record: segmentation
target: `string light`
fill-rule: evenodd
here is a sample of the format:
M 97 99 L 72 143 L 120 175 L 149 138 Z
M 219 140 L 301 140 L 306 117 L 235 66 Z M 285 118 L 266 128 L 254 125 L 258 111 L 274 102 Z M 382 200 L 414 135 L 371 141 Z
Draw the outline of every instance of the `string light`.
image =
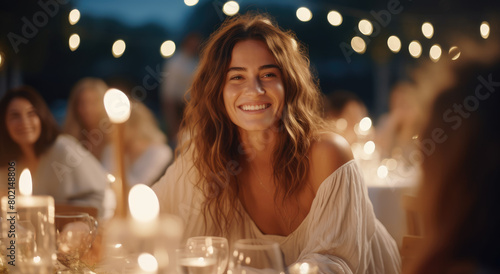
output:
M 396 36 L 393 35 L 388 38 L 387 43 L 389 48 L 392 52 L 397 53 L 401 50 L 401 43 L 400 39 Z
M 296 14 L 297 18 L 301 21 L 303 22 L 307 22 L 311 20 L 312 18 L 312 13 L 308 8 L 304 7 L 301 7 L 297 9 Z
M 327 18 L 328 22 L 333 26 L 337 26 L 341 25 L 343 21 L 343 17 L 342 16 L 338 11 L 334 10 L 333 10 L 328 13 Z
M 411 56 L 415 58 L 419 58 L 421 56 L 422 52 L 422 47 L 420 43 L 418 41 L 414 40 L 409 45 L 408 49 Z
M 184 3 L 188 6 L 193 6 L 197 4 L 198 2 L 198 0 L 184 0 Z
M 426 23 L 423 23 L 421 29 L 423 34 L 426 38 L 431 39 L 434 33 L 434 29 L 432 24 L 428 22 L 424 22 Z
M 79 46 L 80 42 L 80 38 L 78 34 L 72 34 L 69 39 L 69 47 L 71 51 L 75 51 Z
M 490 26 L 488 22 L 487 21 L 483 21 L 481 24 L 480 29 L 480 33 L 482 38 L 487 39 L 489 37 L 490 31 Z
M 166 40 L 168 41 L 163 42 L 160 48 L 161 55 L 164 57 L 168 57 L 172 56 L 175 52 L 176 48 L 176 46 L 174 42 L 170 40 Z
M 358 36 L 356 36 L 352 38 L 351 42 L 351 46 L 353 49 L 355 51 L 360 54 L 363 54 L 366 50 L 366 44 L 364 40 L 360 37 Z
M 238 13 L 239 9 L 240 8 L 238 3 L 234 1 L 228 1 L 223 5 L 223 9 L 222 9 L 225 15 L 232 16 Z
M 358 27 L 361 33 L 368 36 L 368 35 L 372 34 L 373 30 L 373 26 L 371 22 L 366 19 L 359 20 Z
M 461 53 L 461 52 L 458 48 L 457 46 L 452 46 L 449 50 L 449 55 L 451 56 L 451 60 L 456 60 L 460 57 Z
M 442 52 L 441 48 L 437 43 L 430 48 L 429 55 L 431 59 L 433 62 L 437 62 L 440 59 Z
M 79 20 L 81 15 L 78 9 L 73 9 L 69 14 L 68 18 L 69 22 L 71 25 L 75 25 Z
M 124 41 L 120 39 L 120 40 L 115 41 L 112 47 L 112 53 L 115 58 L 118 58 L 122 56 L 126 48 L 126 45 Z

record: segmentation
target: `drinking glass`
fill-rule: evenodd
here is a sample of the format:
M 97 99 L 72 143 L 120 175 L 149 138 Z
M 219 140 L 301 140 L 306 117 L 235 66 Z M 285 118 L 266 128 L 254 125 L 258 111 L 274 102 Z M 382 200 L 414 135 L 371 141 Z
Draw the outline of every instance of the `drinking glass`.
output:
M 56 214 L 55 218 L 57 246 L 57 258 L 60 263 L 73 271 L 79 271 L 88 267 L 81 261 L 82 256 L 89 250 L 96 236 L 98 223 L 94 218 L 86 213 L 76 212 L 71 213 L 66 213 Z
M 216 273 L 221 274 L 225 273 L 228 261 L 229 254 L 229 250 L 228 243 L 227 239 L 222 237 L 202 236 L 192 237 L 188 239 L 186 243 L 186 247 L 196 248 L 203 247 L 208 248 L 213 247 L 217 248 L 218 252 L 218 260 L 217 265 L 218 271 Z
M 267 273 L 271 274 L 280 273 L 285 273 L 285 267 L 282 254 L 278 243 L 272 241 L 260 239 L 242 239 L 235 242 L 234 247 L 229 265 L 228 273 L 235 274 L 240 274 Z
M 180 249 L 176 250 L 176 255 L 177 264 L 179 269 L 179 273 L 184 274 L 218 274 L 218 249 L 212 246 L 208 248 L 204 247 L 187 247 Z

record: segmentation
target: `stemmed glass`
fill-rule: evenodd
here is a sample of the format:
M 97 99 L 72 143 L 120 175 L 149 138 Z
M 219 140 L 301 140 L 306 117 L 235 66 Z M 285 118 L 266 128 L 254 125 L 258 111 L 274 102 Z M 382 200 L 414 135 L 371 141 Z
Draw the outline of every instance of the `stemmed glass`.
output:
M 229 250 L 228 243 L 227 239 L 222 237 L 202 236 L 192 237 L 187 240 L 186 245 L 187 248 L 194 248 L 203 247 L 207 248 L 214 247 L 218 249 L 218 260 L 217 265 L 218 271 L 216 273 L 221 274 L 225 273 L 228 261 L 229 254 Z
M 278 243 L 272 241 L 260 239 L 243 239 L 235 242 L 233 251 L 229 265 L 228 273 L 235 274 L 270 273 L 285 273 L 285 267 L 282 254 Z
M 179 269 L 179 273 L 184 274 L 218 274 L 218 249 L 212 246 L 208 248 L 201 246 L 197 247 L 187 247 L 180 249 L 176 249 L 176 255 L 177 265 Z

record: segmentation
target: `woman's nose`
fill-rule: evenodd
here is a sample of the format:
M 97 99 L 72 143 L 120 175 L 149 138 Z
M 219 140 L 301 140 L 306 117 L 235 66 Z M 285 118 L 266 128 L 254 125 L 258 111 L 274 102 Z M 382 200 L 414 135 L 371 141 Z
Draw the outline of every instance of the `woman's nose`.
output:
M 251 79 L 248 83 L 246 90 L 247 92 L 256 93 L 257 95 L 264 94 L 265 94 L 265 90 L 263 86 L 262 87 L 262 83 L 258 77 Z

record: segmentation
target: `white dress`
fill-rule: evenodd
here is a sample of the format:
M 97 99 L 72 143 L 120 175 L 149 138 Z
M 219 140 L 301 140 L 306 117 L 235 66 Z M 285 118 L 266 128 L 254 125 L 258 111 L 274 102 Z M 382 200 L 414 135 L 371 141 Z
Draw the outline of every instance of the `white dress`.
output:
M 238 239 L 247 238 L 270 239 L 279 243 L 287 265 L 297 262 L 313 262 L 318 265 L 321 273 L 379 273 L 383 274 L 400 273 L 401 262 L 395 241 L 388 233 L 385 228 L 376 218 L 363 181 L 361 173 L 355 162 L 351 160 L 340 167 L 322 182 L 313 201 L 310 211 L 306 217 L 296 230 L 288 236 L 268 235 L 263 234 L 244 210 L 243 222 L 236 224 L 229 233 L 228 239 L 230 243 Z M 183 239 L 193 236 L 204 235 L 204 220 L 200 210 L 203 197 L 199 190 L 192 186 L 196 177 L 189 159 L 179 157 L 160 180 L 152 187 L 159 199 L 162 213 L 167 213 L 177 215 L 183 219 L 185 226 Z M 213 225 L 208 218 L 208 228 Z

